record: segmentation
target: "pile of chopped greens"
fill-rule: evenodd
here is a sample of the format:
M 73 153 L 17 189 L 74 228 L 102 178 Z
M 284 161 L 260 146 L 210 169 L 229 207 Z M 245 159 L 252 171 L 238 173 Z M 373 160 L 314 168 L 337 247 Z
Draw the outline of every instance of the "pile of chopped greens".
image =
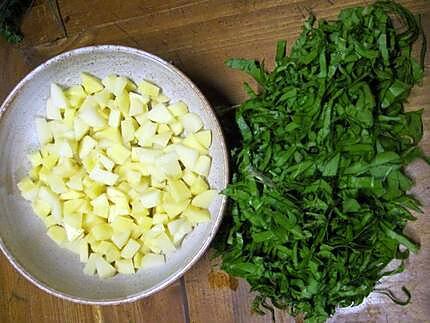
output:
M 419 21 L 406 9 L 392 1 L 379 1 L 369 6 L 343 9 L 337 20 L 315 22 L 313 17 L 307 20 L 302 33 L 286 57 L 286 42 L 278 42 L 275 68 L 269 74 L 258 61 L 231 58 L 227 63 L 229 67 L 247 72 L 260 84 L 258 95 L 245 83 L 250 98 L 239 107 L 236 114 L 236 122 L 242 137 L 241 144 L 233 153 L 235 172 L 231 183 L 224 192 L 231 200 L 231 216 L 226 218 L 227 233 L 220 233 L 216 247 L 222 256 L 222 268 L 229 274 L 247 279 L 256 294 L 252 309 L 260 312 L 269 307 L 288 308 L 291 314 L 304 313 L 307 322 L 323 322 L 339 307 L 358 305 L 372 291 L 383 276 L 403 271 L 403 260 L 419 246 L 402 233 L 407 221 L 415 219 L 410 210 L 420 211 L 419 201 L 407 193 L 413 183 L 404 170 L 406 165 L 423 154 L 417 145 L 423 134 L 421 111 L 405 112 L 403 105 L 412 87 L 422 79 L 424 68 L 411 57 L 412 45 L 422 32 Z M 388 273 L 385 268 L 394 259 L 400 259 L 400 266 Z M 392 19 L 395 15 L 404 25 L 395 29 Z M 394 298 L 390 291 L 379 291 Z M 404 287 L 406 297 L 408 302 L 410 295 Z

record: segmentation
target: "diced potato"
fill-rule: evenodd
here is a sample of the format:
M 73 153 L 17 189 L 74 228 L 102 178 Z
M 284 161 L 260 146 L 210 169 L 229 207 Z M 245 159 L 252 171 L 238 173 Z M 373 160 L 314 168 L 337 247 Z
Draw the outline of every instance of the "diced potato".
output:
M 100 80 L 92 75 L 88 73 L 81 73 L 80 76 L 82 85 L 85 90 L 88 94 L 92 94 L 100 91 L 104 89 L 104 87 Z
M 52 120 L 48 122 L 48 126 L 51 132 L 51 133 L 55 140 L 64 139 L 73 139 L 75 138 L 73 130 L 62 121 L 54 120 Z
M 128 197 L 124 194 L 124 193 L 117 189 L 113 187 L 108 187 L 106 191 L 108 199 L 114 203 L 116 203 L 119 199 L 123 199 Z
M 199 157 L 199 152 L 196 150 L 192 148 L 187 147 L 181 144 L 175 144 L 175 150 L 179 157 L 179 159 L 186 168 L 192 169 L 196 163 Z
M 182 140 L 182 144 L 189 147 L 199 151 L 200 154 L 207 154 L 208 152 L 208 150 L 202 145 L 200 143 L 197 139 L 195 134 L 189 134 L 187 137 Z
M 194 206 L 201 208 L 209 208 L 210 205 L 213 200 L 217 194 L 217 191 L 215 190 L 208 190 L 201 193 L 200 193 L 193 198 L 191 204 Z
M 111 239 L 114 244 L 120 249 L 128 242 L 130 235 L 130 231 L 123 231 L 121 232 L 116 232 L 113 234 Z
M 140 161 L 141 163 L 148 164 L 154 164 L 162 154 L 162 151 L 158 149 L 148 148 L 133 147 L 132 150 L 132 160 L 135 161 Z
M 209 156 L 203 155 L 199 157 L 196 163 L 193 168 L 193 171 L 198 174 L 206 177 L 210 174 L 209 173 L 211 165 L 211 159 Z
M 165 124 L 159 124 L 157 130 L 157 134 L 170 133 L 168 132 L 172 133 L 171 132 L 169 125 Z
M 133 122 L 132 118 L 127 118 L 122 121 L 121 122 L 121 132 L 124 142 L 127 143 L 133 140 L 135 136 L 135 126 Z
M 82 174 L 80 173 L 73 175 L 66 184 L 69 188 L 78 191 L 82 191 L 83 189 L 82 178 Z
M 78 213 L 80 209 L 85 201 L 84 199 L 78 199 L 74 200 L 69 200 L 64 202 L 63 205 L 63 210 L 64 216 L 69 215 L 73 217 L 75 217 L 75 213 Z M 81 220 L 79 220 L 79 222 L 74 226 L 79 227 L 81 226 Z M 67 223 L 73 226 L 75 224 L 71 223 Z
M 45 184 L 47 184 L 50 189 L 54 192 L 58 194 L 61 194 L 66 192 L 67 190 L 66 186 L 62 178 L 53 174 L 49 174 L 46 179 Z
M 108 218 L 109 210 L 110 205 L 109 204 L 107 197 L 105 193 L 103 193 L 96 198 L 94 199 L 90 202 L 93 208 L 93 213 L 96 215 L 104 218 Z
M 178 179 L 181 177 L 182 173 L 181 167 L 178 160 L 177 154 L 175 152 L 171 152 L 165 154 L 158 158 L 158 163 L 161 169 L 166 175 L 166 176 L 170 177 L 174 179 Z
M 99 183 L 107 185 L 114 185 L 117 181 L 119 176 L 118 175 L 108 171 L 103 170 L 97 167 L 96 167 L 90 172 L 89 176 L 91 179 Z
M 180 117 L 188 113 L 188 107 L 183 101 L 180 101 L 168 106 L 169 111 L 176 117 Z
M 192 227 L 191 223 L 187 220 L 183 218 L 169 222 L 167 225 L 169 231 L 171 236 L 172 236 L 174 244 L 179 244 L 186 234 L 187 234 L 192 231 Z
M 143 113 L 148 111 L 147 103 L 149 102 L 149 97 L 137 94 L 137 93 L 130 92 L 129 94 L 130 104 L 129 115 L 131 116 L 135 116 Z
M 152 138 L 152 143 L 157 147 L 162 148 L 166 147 L 171 137 L 172 133 L 170 132 L 171 131 L 167 132 L 155 135 Z
M 68 200 L 79 199 L 84 197 L 84 194 L 82 192 L 72 191 L 74 190 L 70 190 L 63 193 L 59 195 L 61 196 L 59 196 L 61 200 Z
M 160 190 L 152 188 L 150 188 L 143 193 L 142 193 L 141 197 L 141 201 L 142 205 L 146 208 L 151 208 L 156 206 L 160 204 L 161 200 L 161 194 Z
M 112 170 L 115 165 L 115 163 L 110 159 L 102 153 L 99 152 L 98 155 L 98 159 L 105 169 L 109 171 L 113 171 Z
M 95 140 L 91 137 L 87 135 L 82 140 L 80 144 L 79 151 L 79 157 L 82 159 L 86 158 L 91 151 L 97 146 L 97 141 Z
M 76 140 L 79 141 L 87 134 L 90 128 L 90 126 L 80 118 L 78 117 L 76 118 L 75 119 L 73 125 L 75 137 Z
M 113 233 L 113 229 L 112 228 L 109 224 L 105 223 L 101 223 L 94 226 L 91 231 L 92 235 L 94 236 L 96 240 L 106 240 L 110 239 Z
M 65 109 L 63 121 L 64 123 L 68 128 L 72 128 L 74 123 L 74 121 L 76 117 L 76 111 L 71 109 L 67 109 L 66 111 Z
M 99 195 L 103 193 L 105 190 L 105 186 L 106 185 L 95 182 L 88 177 L 88 179 L 86 178 L 84 178 L 84 193 L 87 194 L 90 199 L 94 199 L 95 198 Z
M 157 97 L 153 98 L 152 98 L 154 102 L 159 103 L 168 103 L 170 100 L 170 98 L 162 94 L 159 94 Z
M 139 145 L 143 147 L 151 147 L 152 145 L 152 139 L 156 132 L 157 128 L 157 124 L 154 123 L 148 120 L 139 127 L 135 133 L 135 135 L 139 142 Z
M 185 169 L 183 172 L 182 180 L 190 187 L 191 187 L 198 175 L 195 174 L 195 173 L 188 169 Z
M 179 136 L 183 131 L 184 129 L 182 123 L 179 121 L 175 121 L 171 123 L 170 122 L 169 126 L 171 130 L 175 136 Z
M 144 255 L 141 260 L 140 263 L 140 268 L 146 269 L 158 267 L 164 264 L 165 263 L 165 259 L 163 255 L 149 253 L 145 255 Z
M 144 255 L 140 252 L 138 252 L 134 255 L 133 260 L 133 264 L 136 269 L 142 268 L 141 267 L 141 263 L 143 256 Z
M 133 219 L 129 217 L 123 216 L 122 217 L 119 213 L 118 215 L 111 224 L 112 228 L 113 228 L 114 232 L 130 232 L 134 229 L 135 225 Z M 128 211 L 129 215 L 130 211 Z
M 117 128 L 119 127 L 121 119 L 121 113 L 120 111 L 115 109 L 111 109 L 109 115 L 108 124 L 110 127 Z
M 99 146 L 101 146 L 100 143 L 103 139 L 109 141 L 108 147 L 111 146 L 113 144 L 117 144 L 121 143 L 121 138 L 122 140 L 121 134 L 118 128 L 108 127 L 107 127 L 102 130 L 97 132 L 93 135 L 96 140 L 99 141 Z M 107 147 L 103 147 L 103 148 L 107 148 Z
M 165 254 L 166 254 L 175 250 L 177 250 L 176 249 L 173 243 L 170 239 L 165 232 L 162 232 L 153 238 L 147 238 L 147 240 L 144 236 L 144 244 L 150 248 L 152 252 L 156 253 L 160 253 L 161 252 Z
M 169 180 L 168 183 L 168 189 L 173 199 L 177 202 L 179 202 L 190 198 L 191 197 L 191 193 L 187 186 L 186 185 L 182 180 Z
M 127 91 L 123 90 L 122 92 L 117 95 L 115 99 L 115 103 L 118 107 L 119 111 L 125 116 L 129 116 L 130 100 L 129 95 Z
M 69 105 L 65 94 L 63 89 L 61 87 L 54 83 L 51 84 L 50 93 L 50 97 L 52 105 L 53 110 L 58 111 L 54 113 L 56 114 L 61 110 L 63 110 L 69 107 Z M 52 118 L 48 115 L 48 111 L 47 110 L 47 114 L 48 120 Z M 59 120 L 60 119 L 54 118 L 51 119 L 55 119 Z
M 144 94 L 154 98 L 158 96 L 160 92 L 160 88 L 157 86 L 149 82 L 144 80 L 138 84 L 138 91 L 142 94 Z
M 169 220 L 169 218 L 167 214 L 165 213 L 156 213 L 153 215 L 153 219 L 152 221 L 154 225 L 161 224 L 167 224 Z
M 50 189 L 44 186 L 42 186 L 39 190 L 39 192 L 38 197 L 43 200 L 50 205 L 51 210 L 52 214 L 55 218 L 60 219 L 62 218 L 62 209 L 60 201 L 57 195 L 50 190 Z
M 141 215 L 142 216 L 147 216 L 149 213 L 148 208 L 145 208 L 140 200 L 133 200 L 135 201 L 131 202 L 132 211 L 131 216 L 136 217 Z
M 64 228 L 66 232 L 67 240 L 70 241 L 74 241 L 83 236 L 84 231 L 82 229 L 71 226 L 65 223 L 63 223 Z M 76 250 L 76 253 L 79 253 L 79 249 Z
M 51 98 L 49 98 L 46 103 L 46 113 L 47 119 L 54 120 L 61 120 L 61 112 L 59 108 L 54 107 L 53 103 Z
M 44 145 L 52 141 L 53 137 L 49 126 L 46 120 L 42 118 L 36 118 L 36 127 L 39 141 L 40 145 Z
M 121 252 L 121 256 L 126 259 L 132 259 L 133 257 L 140 248 L 141 247 L 140 243 L 135 240 L 131 239 L 130 239 L 124 247 Z
M 146 112 L 133 116 L 136 121 L 137 121 L 140 126 L 142 126 L 145 122 L 150 121 L 147 116 L 148 114 L 149 113 Z
M 194 113 L 190 112 L 181 116 L 180 119 L 184 128 L 187 133 L 194 133 L 198 131 L 203 127 L 203 123 L 198 115 Z
M 89 257 L 89 247 L 87 241 L 83 240 L 80 240 L 79 247 L 79 251 L 80 261 L 84 263 L 85 263 L 88 261 Z
M 150 111 L 149 109 L 148 116 L 148 117 L 151 121 L 163 124 L 171 123 L 170 122 L 174 120 L 173 116 L 164 104 L 160 103 L 154 105 Z
M 101 108 L 109 107 L 111 99 L 113 98 L 112 93 L 106 89 L 104 89 L 93 95 L 94 100 L 99 104 Z
M 46 217 L 50 214 L 51 210 L 50 205 L 46 202 L 42 200 L 38 199 L 37 199 L 32 202 L 32 206 L 35 213 L 40 217 Z
M 206 209 L 198 208 L 194 206 L 190 205 L 189 205 L 185 211 L 184 210 L 183 214 L 190 223 L 194 225 L 196 224 L 210 221 L 210 214 L 208 210 Z
M 96 101 L 91 97 L 87 97 L 82 104 L 79 110 L 79 117 L 87 124 L 92 127 L 99 128 L 101 128 L 105 126 L 107 122 L 98 109 L 98 105 Z
M 30 177 L 24 177 L 17 185 L 22 195 L 26 200 L 33 201 L 38 197 L 38 193 L 40 195 L 38 186 L 32 181 Z
M 117 269 L 119 273 L 128 274 L 134 274 L 135 272 L 133 263 L 132 259 L 122 259 L 115 261 L 115 266 Z
M 171 219 L 182 213 L 188 206 L 190 203 L 190 199 L 185 199 L 181 201 L 177 202 L 171 197 L 170 192 L 169 194 L 165 194 L 165 196 L 169 196 L 170 197 L 164 199 L 163 203 L 163 207 L 165 211 Z
M 101 278 L 108 278 L 114 276 L 116 272 L 116 269 L 105 260 L 104 259 L 102 256 L 96 258 L 95 262 L 98 276 Z
M 60 226 L 55 225 L 57 226 L 52 226 L 48 229 L 47 234 L 51 239 L 59 245 L 61 245 L 67 238 L 65 230 Z
M 207 183 L 201 176 L 197 176 L 190 187 L 190 190 L 193 195 L 197 195 L 202 192 L 206 191 L 210 188 L 209 187 Z
M 84 90 L 84 88 L 80 85 L 74 85 L 70 87 L 65 91 L 66 96 L 70 99 L 74 97 L 84 99 L 87 95 Z
M 119 144 L 115 144 L 110 147 L 106 150 L 108 157 L 109 157 L 117 164 L 124 164 L 131 154 L 131 151 L 124 147 L 123 145 Z
M 94 275 L 96 272 L 96 259 L 99 257 L 101 257 L 101 255 L 95 253 L 91 253 L 93 254 L 89 255 L 88 260 L 83 270 L 86 275 Z

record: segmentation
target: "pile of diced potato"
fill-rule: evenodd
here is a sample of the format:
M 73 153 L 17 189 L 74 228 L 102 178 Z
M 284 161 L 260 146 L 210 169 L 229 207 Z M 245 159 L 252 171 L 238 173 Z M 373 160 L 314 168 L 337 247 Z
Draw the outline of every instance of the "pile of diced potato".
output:
M 188 111 L 187 105 L 180 101 L 173 103 L 161 91 L 159 87 L 147 81 L 143 81 L 137 85 L 125 77 L 111 75 L 101 80 L 87 73 L 81 73 L 81 84 L 64 89 L 55 84 L 51 84 L 50 97 L 47 101 L 46 118 L 36 118 L 36 126 L 41 148 L 29 156 L 33 169 L 18 184 L 22 196 L 31 202 L 34 211 L 43 221 L 48 229 L 47 233 L 57 244 L 78 254 L 81 261 L 85 263 L 84 272 L 90 275 L 97 273 L 101 278 L 111 277 L 117 273 L 131 274 L 140 268 L 148 268 L 164 264 L 166 254 L 175 250 L 196 224 L 210 220 L 209 205 L 218 192 L 210 189 L 207 180 L 211 165 L 211 158 L 208 151 L 211 144 L 211 131 L 203 129 L 203 123 L 198 115 Z

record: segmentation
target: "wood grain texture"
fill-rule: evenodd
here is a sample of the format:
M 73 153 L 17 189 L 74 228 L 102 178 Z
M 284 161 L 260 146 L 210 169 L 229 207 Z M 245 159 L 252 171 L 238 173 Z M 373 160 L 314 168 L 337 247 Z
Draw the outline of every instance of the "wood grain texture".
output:
M 223 62 L 228 57 L 264 58 L 268 67 L 272 66 L 275 44 L 278 39 L 286 39 L 290 45 L 298 35 L 310 9 L 318 18 L 334 19 L 342 8 L 371 3 L 363 0 L 238 0 L 234 1 L 222 0 L 127 0 L 58 0 L 62 22 L 66 29 L 67 37 L 50 9 L 47 0 L 37 0 L 34 7 L 24 19 L 22 27 L 26 40 L 17 47 L 12 47 L 0 39 L 0 100 L 4 99 L 14 85 L 31 69 L 43 61 L 66 50 L 94 44 L 119 44 L 143 49 L 169 60 L 186 73 L 203 91 L 214 106 L 240 103 L 245 97 L 241 84 L 248 79 L 240 73 L 227 69 Z M 179 281 L 152 297 L 128 305 L 103 307 L 79 305 L 57 299 L 37 289 L 14 271 L 4 257 L 0 256 L 0 323 L 43 322 L 182 322 L 205 323 L 270 323 L 271 315 L 258 316 L 251 313 L 249 308 L 252 298 L 245 281 L 239 281 L 235 291 L 223 283 L 215 284 L 210 282 L 210 275 L 216 268 L 206 255 Z M 413 293 L 412 303 L 406 307 L 396 306 L 383 297 L 371 297 L 367 303 L 351 310 L 338 312 L 330 322 L 429 322 L 430 306 L 430 166 L 418 161 L 407 168 L 417 183 L 413 191 L 424 204 L 424 214 L 407 227 L 407 232 L 422 245 L 422 250 L 408 260 L 407 271 L 384 282 L 396 290 L 404 283 Z M 426 76 L 421 87 L 414 89 L 408 105 L 408 109 L 424 108 L 424 138 L 421 145 L 426 153 L 430 155 L 430 54 L 426 61 Z M 424 29 L 430 39 L 430 0 L 401 0 L 400 2 L 416 13 L 422 13 Z M 282 311 L 275 311 L 275 322 L 291 323 L 295 321 Z

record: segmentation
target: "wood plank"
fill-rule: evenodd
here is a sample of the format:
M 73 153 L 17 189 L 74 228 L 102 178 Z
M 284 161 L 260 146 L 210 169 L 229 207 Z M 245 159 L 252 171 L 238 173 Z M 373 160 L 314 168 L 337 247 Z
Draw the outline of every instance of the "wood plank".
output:
M 116 306 L 108 306 L 98 307 L 100 313 L 101 321 L 105 323 L 130 322 L 186 322 L 186 311 L 184 307 L 183 292 L 181 282 L 177 281 L 172 285 L 158 293 L 150 297 L 134 303 Z
M 23 43 L 27 46 L 32 46 L 38 44 L 56 40 L 65 36 L 60 24 L 55 18 L 52 11 L 49 6 L 47 0 L 42 1 L 37 1 L 28 12 L 24 15 L 21 27 L 24 37 Z
M 61 322 L 65 316 L 70 322 L 94 322 L 94 315 L 90 306 L 75 304 L 68 302 L 47 294 L 29 282 L 15 271 L 3 255 L 0 255 L 0 284 L 1 288 L 0 305 L 0 321 L 5 323 L 26 322 Z

